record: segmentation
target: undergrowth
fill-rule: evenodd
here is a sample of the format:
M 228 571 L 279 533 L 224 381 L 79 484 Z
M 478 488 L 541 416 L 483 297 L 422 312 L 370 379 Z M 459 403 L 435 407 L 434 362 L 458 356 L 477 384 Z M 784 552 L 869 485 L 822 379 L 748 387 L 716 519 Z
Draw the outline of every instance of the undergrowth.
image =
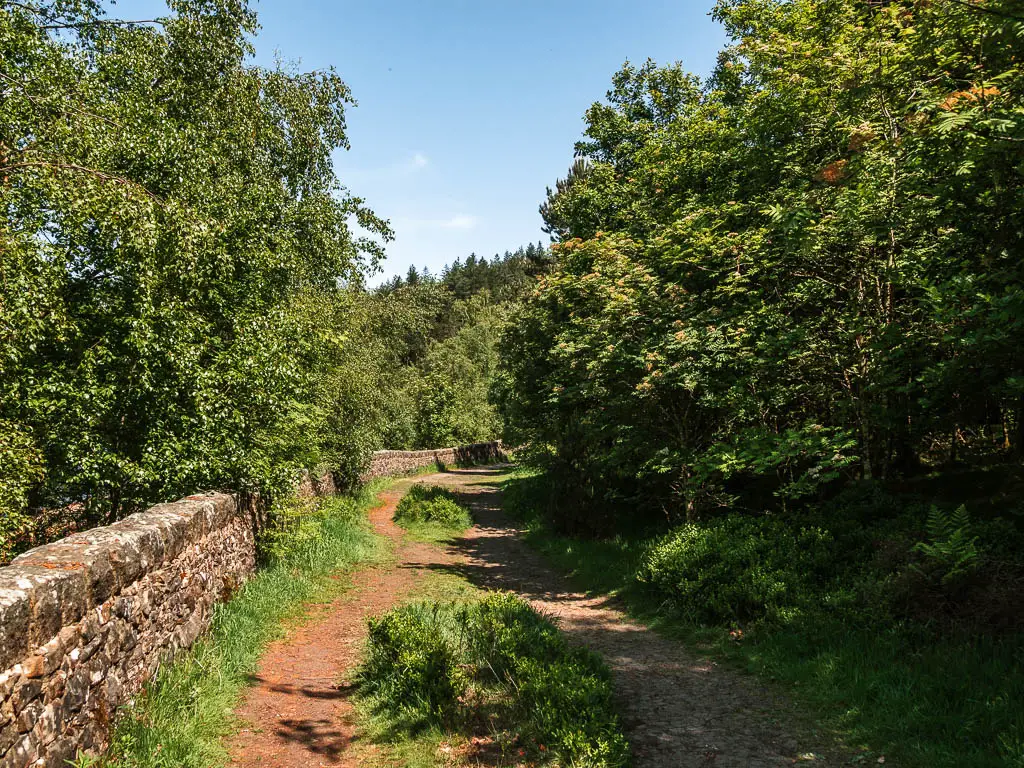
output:
M 414 484 L 398 503 L 394 516 L 394 521 L 407 528 L 433 526 L 452 532 L 460 532 L 473 525 L 469 511 L 457 502 L 453 493 L 442 486 L 434 485 Z
M 590 768 L 614 768 L 627 764 L 628 748 L 612 705 L 610 675 L 600 658 L 588 650 L 569 645 L 554 625 L 520 598 L 509 593 L 490 593 L 480 601 L 405 605 L 370 621 L 367 653 L 359 674 L 360 695 L 397 742 L 432 728 L 469 738 L 482 733 L 475 743 L 484 743 L 501 752 L 502 760 Z
M 963 508 L 942 509 L 893 497 L 875 488 L 854 489 L 826 506 L 787 515 L 734 516 L 687 524 L 661 535 L 642 533 L 598 540 L 558 535 L 547 517 L 553 508 L 544 475 L 522 471 L 505 483 L 505 509 L 527 524 L 527 540 L 589 592 L 618 594 L 636 617 L 710 655 L 725 660 L 784 687 L 798 706 L 859 762 L 886 756 L 886 762 L 911 768 L 992 768 L 1024 765 L 1024 646 L 1020 629 L 1020 534 L 1004 521 L 973 520 Z
M 327 600 L 346 586 L 330 576 L 355 564 L 383 557 L 383 541 L 373 533 L 364 514 L 382 485 L 374 482 L 356 497 L 339 496 L 323 499 L 314 511 L 299 515 L 285 508 L 277 519 L 286 521 L 287 534 L 273 537 L 265 555 L 267 562 L 231 601 L 216 606 L 211 633 L 158 675 L 134 704 L 121 710 L 105 765 L 121 768 L 201 768 L 226 763 L 227 755 L 221 740 L 233 728 L 233 711 L 267 644 L 281 634 L 286 622 L 301 615 L 304 604 L 314 600 Z

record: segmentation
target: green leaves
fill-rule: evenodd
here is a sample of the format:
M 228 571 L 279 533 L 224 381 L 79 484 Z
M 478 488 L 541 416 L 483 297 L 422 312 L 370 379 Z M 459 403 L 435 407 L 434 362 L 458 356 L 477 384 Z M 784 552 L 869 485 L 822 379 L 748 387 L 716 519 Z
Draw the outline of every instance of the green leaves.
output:
M 4 468 L 0 481 L 0 562 L 11 556 L 14 543 L 19 534 L 23 533 L 29 522 L 25 509 L 29 490 L 44 478 L 42 457 L 33 440 L 16 424 L 0 420 L 0 462 Z
M 850 476 L 888 477 L 957 456 L 962 441 L 975 456 L 1021 447 L 1024 409 L 1010 382 L 1019 381 L 1024 360 L 1012 341 L 1023 333 L 1024 272 L 1016 255 L 1024 239 L 1024 148 L 1020 25 L 1009 23 L 999 3 L 982 10 L 963 3 L 774 2 L 729 0 L 714 10 L 732 37 L 712 77 L 702 83 L 672 66 L 623 66 L 606 100 L 588 109 L 586 135 L 569 176 L 550 191 L 541 210 L 562 259 L 503 340 L 506 415 L 518 440 L 534 442 L 585 500 L 661 515 L 695 517 L 729 505 L 809 497 Z
M 930 511 L 927 522 L 928 541 L 918 542 L 912 549 L 924 556 L 928 570 L 935 575 L 943 586 L 949 586 L 971 575 L 980 563 L 980 551 L 977 545 L 977 537 L 971 535 L 969 516 L 963 504 L 952 512 L 946 512 L 933 505 Z M 921 571 L 920 566 L 915 566 Z
M 754 621 L 789 622 L 804 611 L 819 609 L 822 584 L 832 577 L 836 562 L 833 552 L 835 545 L 831 534 L 818 528 L 796 527 L 775 519 L 736 516 L 703 524 L 685 523 L 652 545 L 645 555 L 635 578 L 682 615 L 699 622 L 741 625 Z
M 359 672 L 359 691 L 370 699 L 378 713 L 385 714 L 393 731 L 415 731 L 427 724 L 441 724 L 456 732 L 471 732 L 472 721 L 487 711 L 491 732 L 503 752 L 515 749 L 536 763 L 614 768 L 628 764 L 628 746 L 614 710 L 609 670 L 598 656 L 587 649 L 570 645 L 553 624 L 512 593 L 494 592 L 469 605 L 412 603 L 370 620 L 366 656 Z
M 442 528 L 460 531 L 464 530 L 472 525 L 472 519 L 468 509 L 458 504 L 454 495 L 442 486 L 428 486 L 421 484 L 414 484 L 398 503 L 393 519 L 400 524 L 407 527 L 418 524 L 436 524 Z
M 342 187 L 333 170 L 331 153 L 347 146 L 345 107 L 352 102 L 350 90 L 333 71 L 303 73 L 283 65 L 264 70 L 248 62 L 256 17 L 243 0 L 175 0 L 169 16 L 154 23 L 113 24 L 91 3 L 0 4 L 0 44 L 6 68 L 0 74 L 0 198 L 6 214 L 0 238 L 0 419 L 22 433 L 34 435 L 47 480 L 29 484 L 28 504 L 55 507 L 82 500 L 98 515 L 115 515 L 146 501 L 211 487 L 274 491 L 290 484 L 295 469 L 324 459 L 318 385 L 337 358 L 346 305 L 338 290 L 339 281 L 358 287 L 379 258 L 389 227 Z M 324 339 L 316 324 L 327 316 L 335 334 Z M 353 218 L 367 235 L 352 235 Z

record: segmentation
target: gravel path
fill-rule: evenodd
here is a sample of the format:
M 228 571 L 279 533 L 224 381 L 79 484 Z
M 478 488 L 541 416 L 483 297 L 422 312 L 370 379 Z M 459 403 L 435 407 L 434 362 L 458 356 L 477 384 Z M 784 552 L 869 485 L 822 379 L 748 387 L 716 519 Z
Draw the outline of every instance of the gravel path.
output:
M 533 551 L 522 542 L 519 532 L 501 512 L 501 494 L 492 484 L 502 471 L 494 467 L 450 471 L 403 482 L 381 497 L 383 503 L 370 513 L 376 529 L 396 542 L 396 563 L 355 573 L 351 590 L 267 651 L 251 689 L 237 713 L 246 726 L 231 740 L 232 765 L 268 768 L 310 768 L 314 766 L 357 766 L 373 749 L 359 743 L 347 687 L 338 684 L 356 665 L 366 630 L 366 617 L 379 614 L 405 599 L 427 571 L 459 574 L 480 587 L 516 591 L 556 621 L 569 638 L 599 652 L 611 667 L 623 722 L 634 751 L 634 768 L 758 768 L 798 763 L 796 742 L 771 717 L 779 702 L 747 679 L 688 653 L 683 647 L 635 623 L 606 599 L 578 594 Z M 443 484 L 458 492 L 472 508 L 477 525 L 448 548 L 407 542 L 390 518 L 399 497 L 414 482 Z
M 438 568 L 457 572 L 479 586 L 515 591 L 530 601 L 534 607 L 555 618 L 560 628 L 572 639 L 602 654 L 612 671 L 620 713 L 634 753 L 634 768 L 760 768 L 798 763 L 797 743 L 773 717 L 781 702 L 747 678 L 687 652 L 681 644 L 667 639 L 634 622 L 605 597 L 591 597 L 572 591 L 565 578 L 552 570 L 540 555 L 526 545 L 512 522 L 502 513 L 500 493 L 490 485 L 497 473 L 492 469 L 467 469 L 429 478 L 466 494 L 478 524 L 449 552 L 453 562 Z M 825 765 L 820 756 L 813 765 Z

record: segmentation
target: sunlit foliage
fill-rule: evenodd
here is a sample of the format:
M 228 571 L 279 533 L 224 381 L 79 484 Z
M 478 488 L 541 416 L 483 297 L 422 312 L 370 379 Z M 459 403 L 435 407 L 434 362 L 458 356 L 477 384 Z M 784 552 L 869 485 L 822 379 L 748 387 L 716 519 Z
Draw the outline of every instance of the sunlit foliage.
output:
M 504 410 L 519 441 L 528 442 L 572 492 L 599 508 L 644 509 L 663 519 L 693 518 L 717 510 L 809 498 L 847 477 L 895 478 L 935 465 L 1020 450 L 1024 439 L 1024 271 L 1024 101 L 1024 18 L 1012 2 L 903 2 L 730 0 L 714 10 L 732 39 L 704 82 L 675 66 L 627 65 L 615 76 L 607 101 L 591 106 L 571 174 L 550 192 L 542 210 L 560 259 L 504 338 Z

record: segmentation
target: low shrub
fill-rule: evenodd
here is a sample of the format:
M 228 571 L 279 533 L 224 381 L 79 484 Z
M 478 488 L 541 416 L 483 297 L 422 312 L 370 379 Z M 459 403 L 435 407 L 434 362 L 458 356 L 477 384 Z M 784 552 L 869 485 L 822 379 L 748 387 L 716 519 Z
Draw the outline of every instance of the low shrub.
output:
M 628 745 L 612 712 L 612 691 L 607 669 L 595 655 L 581 648 L 572 648 L 563 656 L 549 663 L 530 657 L 518 657 L 509 676 L 510 685 L 515 686 L 517 697 L 516 703 L 523 726 L 521 733 L 530 742 L 547 744 L 555 754 L 561 756 L 561 764 L 575 766 L 622 766 L 628 763 Z
M 502 714 L 499 718 L 511 740 L 532 752 L 536 761 L 592 768 L 615 768 L 627 764 L 628 748 L 613 707 L 609 672 L 599 657 L 586 649 L 570 646 L 554 625 L 521 599 L 509 593 L 492 593 L 476 604 L 413 605 L 401 607 L 371 621 L 368 649 L 359 675 L 361 694 L 373 696 L 378 709 L 389 713 L 393 721 L 409 729 L 432 724 L 471 726 L 474 704 Z
M 816 527 L 793 527 L 772 518 L 728 517 L 701 523 L 688 523 L 676 529 L 651 546 L 643 560 L 637 574 L 638 581 L 652 588 L 679 614 L 695 621 L 706 623 L 741 623 L 760 620 L 788 620 L 810 602 L 818 602 L 823 583 L 829 579 L 833 558 L 833 539 L 828 532 Z
M 452 613 L 422 604 L 413 604 L 395 609 L 378 618 L 369 620 L 369 634 L 368 651 L 362 668 L 361 679 L 366 692 L 379 696 L 381 700 L 395 703 L 397 709 L 425 721 L 448 719 L 456 708 L 457 700 L 468 683 L 465 673 L 459 665 L 459 651 L 451 636 Z
M 467 634 L 471 652 L 476 660 L 486 660 L 494 674 L 500 678 L 504 678 L 513 673 L 516 659 L 529 657 L 551 662 L 564 653 L 565 641 L 553 623 L 544 618 L 526 602 L 510 593 L 493 593 L 476 605 L 468 617 L 471 625 Z
M 619 730 L 611 699 L 611 684 L 608 669 L 597 655 L 582 647 L 570 646 L 554 625 L 530 607 L 525 601 L 510 593 L 493 593 L 467 614 L 469 621 L 468 642 L 474 661 L 515 692 L 516 720 L 522 724 L 521 734 L 528 742 L 545 743 L 564 757 L 568 765 L 607 766 L 623 764 L 627 753 L 625 740 Z
M 467 509 L 457 503 L 453 494 L 442 486 L 429 486 L 416 483 L 398 503 L 393 519 L 402 525 L 428 523 L 434 523 L 445 528 L 461 530 L 472 526 L 472 520 Z

